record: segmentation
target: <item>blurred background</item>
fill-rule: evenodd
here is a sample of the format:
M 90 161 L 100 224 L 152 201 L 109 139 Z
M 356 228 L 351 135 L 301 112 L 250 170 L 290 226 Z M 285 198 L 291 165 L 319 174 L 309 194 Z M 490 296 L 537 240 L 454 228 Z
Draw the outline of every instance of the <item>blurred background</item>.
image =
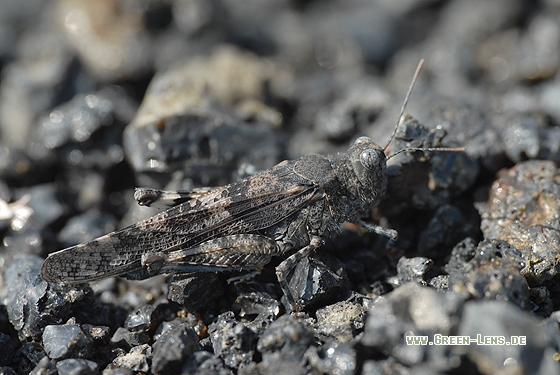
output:
M 133 347 L 147 351 L 135 371 L 148 372 L 156 328 L 180 316 L 197 328 L 203 347 L 229 366 L 267 364 L 267 345 L 256 346 L 256 336 L 275 324 L 299 324 L 295 319 L 275 320 L 281 312 L 280 291 L 272 268 L 257 281 L 233 286 L 214 274 L 174 280 L 168 285 L 163 276 L 142 283 L 111 279 L 89 286 L 48 286 L 38 275 L 46 254 L 92 239 L 151 215 L 156 211 L 139 207 L 133 199 L 134 186 L 175 189 L 222 185 L 304 154 L 345 151 L 358 136 L 368 136 L 384 147 L 397 122 L 400 109 L 419 60 L 426 61 L 406 111 L 408 117 L 390 147 L 391 153 L 405 147 L 464 146 L 466 153 L 404 153 L 390 160 L 388 193 L 371 218 L 400 232 L 397 242 L 351 230 L 325 244 L 316 257 L 324 263 L 300 262 L 304 275 L 314 274 L 312 283 L 330 288 L 330 295 L 319 288 L 305 301 L 319 323 L 315 333 L 285 334 L 305 342 L 275 361 L 303 367 L 293 353 L 301 355 L 321 340 L 325 344 L 313 360 L 317 373 L 351 373 L 368 359 L 370 373 L 389 373 L 382 367 L 429 373 L 538 373 L 557 373 L 560 343 L 559 242 L 560 173 L 555 163 L 560 162 L 560 0 L 50 0 L 0 0 L 0 325 L 0 366 L 10 365 L 21 373 L 53 367 L 58 359 L 79 356 L 96 359 L 103 368 Z M 403 334 L 486 334 L 495 327 L 494 335 L 527 335 L 530 346 L 469 348 L 404 345 Z M 76 338 L 43 333 L 79 324 L 86 333 L 101 327 L 84 352 L 45 356 L 42 347 L 75 346 Z M 340 316 L 334 302 L 348 305 L 355 314 Z M 279 342 L 280 329 L 267 332 L 269 342 Z M 261 373 L 278 373 L 273 360 Z M 306 276 L 297 289 L 307 293 Z M 202 312 L 196 318 L 178 309 Z M 481 316 L 488 317 L 488 326 L 481 325 Z

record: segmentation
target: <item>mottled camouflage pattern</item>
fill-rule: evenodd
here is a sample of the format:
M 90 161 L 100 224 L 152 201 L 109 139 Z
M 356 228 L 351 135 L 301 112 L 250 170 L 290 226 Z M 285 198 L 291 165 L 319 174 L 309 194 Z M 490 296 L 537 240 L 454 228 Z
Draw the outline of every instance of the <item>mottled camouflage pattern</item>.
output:
M 293 161 L 285 161 L 272 168 L 221 188 L 209 189 L 198 189 L 184 202 L 143 221 L 93 240 L 51 254 L 44 262 L 41 272 L 42 279 L 50 282 L 73 283 L 87 282 L 118 275 L 133 279 L 143 279 L 157 274 L 194 271 L 255 271 L 268 264 L 273 256 L 287 257 L 292 254 L 291 259 L 277 268 L 278 277 L 285 290 L 284 276 L 293 264 L 316 248 L 324 238 L 335 235 L 343 222 L 359 223 L 361 213 L 376 205 L 385 191 L 387 182 L 386 159 L 383 149 L 368 138 L 360 137 L 346 153 L 331 156 L 309 155 Z

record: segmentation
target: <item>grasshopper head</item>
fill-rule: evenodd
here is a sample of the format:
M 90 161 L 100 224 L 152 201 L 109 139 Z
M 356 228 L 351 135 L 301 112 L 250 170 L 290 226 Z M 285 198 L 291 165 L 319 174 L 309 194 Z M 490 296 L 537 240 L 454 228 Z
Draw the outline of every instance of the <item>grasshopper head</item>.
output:
M 351 163 L 354 172 L 359 184 L 357 192 L 362 200 L 369 204 L 375 203 L 376 204 L 380 197 L 384 195 L 387 185 L 387 181 L 386 162 L 387 158 L 382 148 L 367 137 L 359 137 L 346 153 Z

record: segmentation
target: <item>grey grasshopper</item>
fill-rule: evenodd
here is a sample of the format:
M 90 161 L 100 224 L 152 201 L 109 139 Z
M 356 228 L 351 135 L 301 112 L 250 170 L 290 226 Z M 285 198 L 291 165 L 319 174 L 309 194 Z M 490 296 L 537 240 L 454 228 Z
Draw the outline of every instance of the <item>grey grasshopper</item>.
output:
M 147 189 L 136 190 L 139 204 L 149 205 L 158 201 L 172 201 L 176 205 L 152 217 L 85 243 L 50 254 L 42 266 L 41 275 L 45 281 L 59 283 L 77 283 L 88 282 L 112 276 L 123 276 L 130 279 L 144 279 L 158 274 L 200 271 L 224 271 L 257 272 L 275 257 L 285 258 L 276 268 L 277 280 L 290 303 L 297 305 L 289 291 L 286 276 L 301 259 L 307 256 L 321 245 L 324 239 L 336 235 L 345 221 L 355 223 L 368 230 L 393 238 L 397 235 L 396 231 L 363 222 L 361 216 L 379 203 L 386 190 L 387 184 L 386 163 L 389 157 L 384 149 L 366 137 L 359 137 L 346 152 L 335 155 L 308 155 L 296 160 L 284 161 L 270 169 L 222 187 L 198 189 L 192 192 L 163 192 Z M 401 118 L 412 87 L 421 67 L 421 61 L 401 112 Z M 421 149 L 455 151 L 462 149 Z M 398 152 L 417 150 L 407 149 Z

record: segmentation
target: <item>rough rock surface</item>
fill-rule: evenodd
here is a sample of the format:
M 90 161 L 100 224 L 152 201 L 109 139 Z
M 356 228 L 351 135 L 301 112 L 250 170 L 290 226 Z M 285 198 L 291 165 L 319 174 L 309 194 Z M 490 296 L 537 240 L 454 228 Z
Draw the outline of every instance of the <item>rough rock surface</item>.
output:
M 365 374 L 559 374 L 560 342 L 559 215 L 560 189 L 560 8 L 557 0 L 276 1 L 186 0 L 164 1 L 2 0 L 0 8 L 0 374 L 8 374 Z M 227 184 L 282 162 L 309 154 L 345 152 L 358 136 L 368 136 L 384 148 L 389 141 L 414 70 L 421 57 L 427 60 L 387 154 L 409 147 L 466 147 L 466 152 L 403 152 L 388 160 L 388 190 L 378 207 L 363 213 L 366 220 L 399 231 L 394 242 L 349 224 L 291 271 L 287 288 L 298 298 L 301 310 L 295 313 L 278 284 L 273 263 L 252 279 L 229 273 L 190 273 L 131 281 L 116 277 L 89 284 L 57 285 L 40 279 L 41 261 L 52 252 L 95 238 L 160 212 L 154 208 L 139 207 L 133 199 L 135 186 L 181 191 Z

